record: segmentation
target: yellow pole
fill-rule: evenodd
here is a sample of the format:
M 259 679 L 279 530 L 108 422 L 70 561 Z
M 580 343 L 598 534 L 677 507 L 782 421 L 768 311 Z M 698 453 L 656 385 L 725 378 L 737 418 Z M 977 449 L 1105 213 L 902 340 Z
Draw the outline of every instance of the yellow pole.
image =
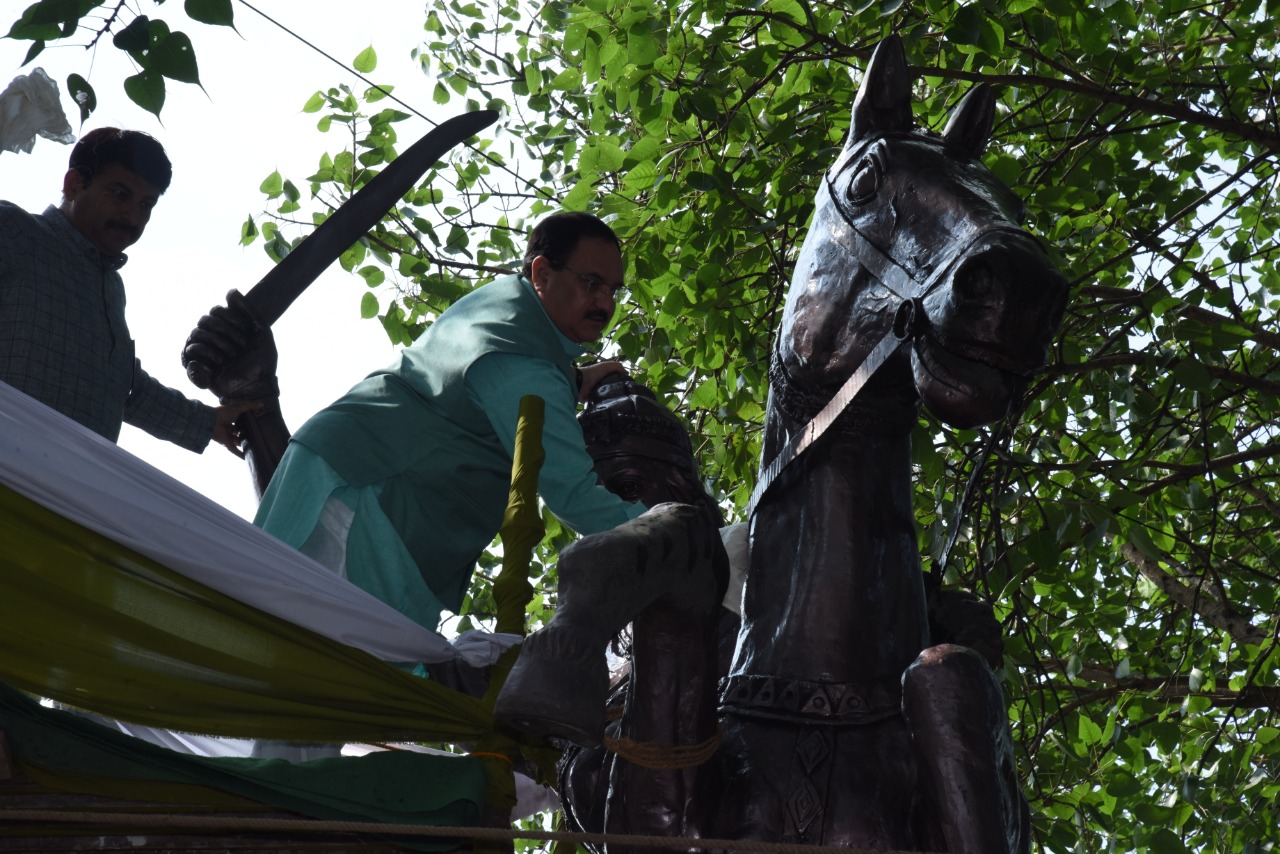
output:
M 545 531 L 538 505 L 538 476 L 545 457 L 542 441 L 545 412 L 544 399 L 529 394 L 521 399 L 516 434 L 509 499 L 500 533 L 503 550 L 502 568 L 494 584 L 498 632 L 526 634 L 526 610 L 535 592 L 528 579 L 533 550 L 541 540 Z M 473 754 L 484 757 L 488 779 L 486 809 L 490 822 L 509 815 L 516 801 L 513 771 L 509 757 L 515 757 L 520 748 L 512 736 L 495 728 L 478 743 Z M 519 646 L 506 651 L 492 667 L 489 690 L 484 699 L 485 705 L 491 710 L 498 694 L 519 653 Z M 512 851 L 511 843 L 476 841 L 476 851 L 491 854 Z
M 546 532 L 538 506 L 538 477 L 545 458 L 542 439 L 545 411 L 544 401 L 540 397 L 529 395 L 521 399 L 516 436 L 509 498 L 500 532 L 503 549 L 502 569 L 494 585 L 498 632 L 525 634 L 525 613 L 535 591 L 527 579 L 533 551 Z

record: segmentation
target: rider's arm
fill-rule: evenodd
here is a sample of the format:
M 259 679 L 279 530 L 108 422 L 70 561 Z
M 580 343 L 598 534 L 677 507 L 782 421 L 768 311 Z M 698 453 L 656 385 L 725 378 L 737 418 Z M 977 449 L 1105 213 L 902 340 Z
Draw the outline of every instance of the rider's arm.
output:
M 555 515 L 579 533 L 586 534 L 610 529 L 644 512 L 645 506 L 626 502 L 598 484 L 576 415 L 576 394 L 563 374 L 552 362 L 507 354 L 489 354 L 467 369 L 467 390 L 472 399 L 487 415 L 504 448 L 513 455 L 520 400 L 523 395 L 533 394 L 543 398 L 545 405 L 543 440 L 545 460 L 539 479 L 539 493 Z

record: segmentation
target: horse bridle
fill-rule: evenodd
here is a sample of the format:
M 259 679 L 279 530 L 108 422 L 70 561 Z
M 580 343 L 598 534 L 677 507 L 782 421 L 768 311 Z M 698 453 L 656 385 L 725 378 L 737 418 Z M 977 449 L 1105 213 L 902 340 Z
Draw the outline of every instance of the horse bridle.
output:
M 854 400 L 877 370 L 905 343 L 916 340 L 927 333 L 929 323 L 923 301 L 977 244 L 994 233 L 1015 232 L 1024 237 L 1027 232 L 1013 226 L 997 225 L 978 228 L 940 263 L 935 265 L 923 281 L 877 245 L 855 225 L 836 191 L 833 178 L 853 164 L 859 164 L 868 150 L 886 140 L 887 135 L 874 137 L 858 148 L 847 152 L 823 174 L 829 205 L 818 205 L 818 214 L 825 222 L 815 222 L 812 227 L 828 226 L 839 244 L 882 285 L 900 300 L 891 327 L 823 408 L 800 430 L 792 434 L 777 455 L 762 469 L 748 505 L 747 518 L 753 516 L 760 500 L 786 467 L 796 460 L 820 438 Z M 833 221 L 829 210 L 832 205 L 840 215 L 839 221 Z M 923 138 L 913 134 L 893 134 L 918 140 Z

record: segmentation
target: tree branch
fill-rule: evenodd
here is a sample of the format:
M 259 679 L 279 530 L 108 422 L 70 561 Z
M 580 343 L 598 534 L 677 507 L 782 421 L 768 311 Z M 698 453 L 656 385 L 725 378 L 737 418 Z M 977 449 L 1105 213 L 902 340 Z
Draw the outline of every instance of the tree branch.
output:
M 1082 374 L 1119 367 L 1143 367 L 1151 357 L 1147 352 L 1128 352 L 1101 356 L 1074 363 L 1057 363 L 1046 366 L 1042 372 L 1047 376 L 1062 376 Z M 1222 366 L 1204 364 L 1204 369 L 1211 377 L 1249 389 L 1280 397 L 1280 382 L 1248 374 Z M 1170 362 L 1168 369 L 1185 360 L 1179 359 Z
M 1162 569 L 1157 561 L 1145 555 L 1131 543 L 1126 542 L 1120 545 L 1120 553 L 1145 577 L 1153 583 L 1173 601 L 1194 613 L 1208 626 L 1226 632 L 1238 643 L 1261 645 L 1270 637 L 1270 633 L 1254 625 L 1245 617 L 1235 612 L 1229 603 L 1214 596 L 1205 585 L 1189 585 Z M 1175 563 L 1166 558 L 1166 563 Z M 1113 540 L 1118 535 L 1112 534 Z
M 1203 463 L 1193 464 L 1185 464 L 1152 460 L 1144 463 L 1148 466 L 1170 470 L 1173 474 L 1149 483 L 1136 492 L 1144 496 L 1152 494 L 1173 484 L 1187 479 L 1255 460 L 1270 458 L 1280 454 L 1280 445 L 1272 444 L 1214 458 Z
M 1135 112 L 1168 118 L 1234 135 L 1244 140 L 1257 143 L 1271 150 L 1280 150 L 1280 135 L 1266 130 L 1253 123 L 1236 121 L 1201 111 L 1180 103 L 1164 102 L 1116 91 L 1089 80 L 1057 78 L 1028 74 L 997 75 L 928 66 L 909 66 L 910 71 L 918 75 L 1022 87 L 1028 86 L 1076 93 L 1106 103 L 1124 106 Z M 1064 75 L 1073 73 L 1068 69 L 1060 69 Z
M 1118 678 L 1105 665 L 1086 663 L 1077 675 L 1079 679 L 1100 683 L 1108 687 L 1091 691 L 1076 685 L 1063 685 L 1051 682 L 1031 683 L 1032 687 L 1044 690 L 1070 690 L 1080 695 L 1069 707 L 1076 708 L 1105 697 L 1111 697 L 1124 692 L 1143 692 L 1151 699 L 1178 704 L 1188 697 L 1205 697 L 1217 708 L 1267 708 L 1280 709 L 1280 686 L 1250 686 L 1241 691 L 1207 691 L 1193 690 L 1190 686 L 1189 677 L 1181 675 L 1157 676 L 1134 675 Z M 1065 674 L 1065 667 L 1061 661 L 1041 662 L 1042 670 Z
M 1193 305 L 1187 305 L 1178 310 L 1179 314 L 1188 319 L 1211 326 L 1222 324 L 1229 324 L 1238 326 L 1248 331 L 1256 342 L 1280 351 L 1280 334 L 1262 329 L 1241 319 L 1230 317 Z
M 1080 288 L 1077 293 L 1080 297 L 1092 300 L 1094 303 L 1117 304 L 1128 304 L 1141 302 L 1144 293 L 1135 289 L 1095 285 L 1088 285 Z
M 1250 484 L 1243 484 L 1242 488 L 1247 493 L 1263 508 L 1274 517 L 1280 518 L 1280 503 L 1278 503 L 1266 492 Z
M 1210 365 L 1205 365 L 1207 372 L 1214 378 L 1239 385 L 1243 387 L 1275 396 L 1280 398 L 1280 382 L 1270 380 L 1233 370 L 1222 366 Z
M 410 239 L 414 240 L 421 253 L 421 257 L 431 264 L 443 267 L 461 270 L 466 270 L 496 275 L 506 275 L 512 273 L 511 269 L 450 260 L 437 257 L 430 252 L 425 245 L 410 233 Z M 364 236 L 368 241 L 381 247 L 390 253 L 398 256 L 410 254 L 399 248 L 387 243 L 371 232 Z

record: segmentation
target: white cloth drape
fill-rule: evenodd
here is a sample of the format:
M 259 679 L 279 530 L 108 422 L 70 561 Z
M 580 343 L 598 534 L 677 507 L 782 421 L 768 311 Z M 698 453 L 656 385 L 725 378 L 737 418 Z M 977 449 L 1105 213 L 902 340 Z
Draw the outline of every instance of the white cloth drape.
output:
M 31 73 L 15 77 L 0 95 L 0 150 L 30 153 L 38 136 L 69 145 L 75 138 L 60 102 L 58 86 L 42 68 L 35 68 Z
M 215 590 L 272 615 L 391 662 L 438 662 L 459 659 L 478 667 L 492 662 L 502 650 L 519 641 L 519 636 L 466 633 L 452 644 L 324 567 L 208 499 L 53 410 L 0 381 L 0 482 L 40 505 Z

